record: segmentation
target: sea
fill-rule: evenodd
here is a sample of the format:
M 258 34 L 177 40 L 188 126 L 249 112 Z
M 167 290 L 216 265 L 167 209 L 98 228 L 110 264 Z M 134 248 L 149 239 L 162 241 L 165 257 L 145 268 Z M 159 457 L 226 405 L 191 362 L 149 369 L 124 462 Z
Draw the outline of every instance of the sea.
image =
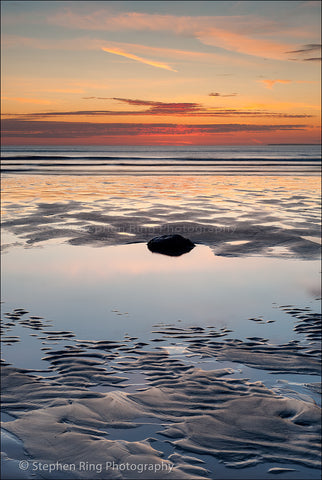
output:
M 109 175 L 129 175 L 133 174 L 148 175 L 214 175 L 218 174 L 233 175 L 320 175 L 321 161 L 321 145 L 277 144 L 279 145 L 229 146 L 4 146 L 2 150 L 2 173 L 46 174 Z

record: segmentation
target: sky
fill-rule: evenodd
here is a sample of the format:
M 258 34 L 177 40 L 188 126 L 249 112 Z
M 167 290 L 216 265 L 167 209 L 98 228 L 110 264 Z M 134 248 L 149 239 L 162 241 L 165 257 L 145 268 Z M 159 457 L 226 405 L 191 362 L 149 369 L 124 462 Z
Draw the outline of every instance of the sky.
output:
M 2 61 L 1 78 L 2 145 L 201 145 L 289 143 L 320 143 L 321 2 L 317 1 L 210 1 L 29 1 L 1 0 Z

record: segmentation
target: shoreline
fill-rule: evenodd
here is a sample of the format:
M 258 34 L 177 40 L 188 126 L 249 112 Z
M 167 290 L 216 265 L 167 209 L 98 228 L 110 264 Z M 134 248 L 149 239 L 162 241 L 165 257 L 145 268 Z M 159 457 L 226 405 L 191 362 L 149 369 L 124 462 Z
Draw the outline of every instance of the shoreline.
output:
M 200 243 L 210 246 L 216 255 L 273 255 L 307 259 L 319 257 L 320 219 L 319 200 L 320 183 L 318 177 L 212 176 L 112 176 L 108 175 L 95 177 L 11 175 L 2 179 L 3 196 L 3 231 L 15 236 L 19 244 L 29 247 L 51 239 L 63 239 L 73 245 L 115 245 L 134 242 L 146 242 L 156 235 L 176 233 L 187 236 L 195 243 Z M 284 249 L 282 254 L 277 253 L 280 247 Z
M 318 396 L 320 315 L 316 311 L 316 264 L 320 255 L 319 236 L 319 183 L 317 177 L 295 177 L 109 176 L 93 177 L 8 175 L 3 180 L 3 231 L 7 288 L 11 300 L 4 303 L 3 370 L 3 401 L 5 441 L 3 462 L 5 478 L 44 478 L 56 480 L 58 472 L 64 479 L 162 479 L 192 480 L 248 478 L 252 475 L 265 480 L 280 472 L 286 480 L 319 479 L 320 408 L 315 400 Z M 170 257 L 154 257 L 145 244 L 151 237 L 165 233 L 180 233 L 197 243 L 197 247 L 173 263 Z M 32 471 L 31 457 L 40 464 L 93 465 L 91 472 L 80 468 L 73 471 Z M 19 461 L 28 461 L 25 475 L 19 468 Z M 147 464 L 151 468 L 138 474 L 139 466 Z M 108 461 L 109 469 L 99 469 Z M 184 304 L 190 313 L 185 315 Z

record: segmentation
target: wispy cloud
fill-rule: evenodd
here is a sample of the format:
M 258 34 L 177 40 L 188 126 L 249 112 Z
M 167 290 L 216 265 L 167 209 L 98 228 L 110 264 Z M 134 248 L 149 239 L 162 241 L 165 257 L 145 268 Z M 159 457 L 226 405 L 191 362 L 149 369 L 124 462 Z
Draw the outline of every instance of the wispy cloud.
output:
M 263 83 L 266 87 L 267 88 L 272 89 L 273 86 L 277 83 L 283 84 L 287 84 L 291 83 L 291 80 L 279 79 L 265 79 L 263 80 L 259 80 L 259 82 Z
M 145 100 L 135 99 L 130 99 L 114 97 L 112 99 L 129 105 L 150 107 L 144 111 L 145 114 L 156 115 L 190 115 L 196 113 L 201 113 L 206 112 L 206 109 L 198 103 L 190 102 L 165 102 Z M 136 113 L 142 114 L 142 111 Z
M 177 71 L 173 69 L 173 68 L 166 64 L 146 59 L 130 53 L 125 52 L 119 49 L 114 49 L 105 47 L 101 47 L 103 51 L 128 58 L 145 64 L 155 67 L 168 70 L 170 71 L 177 72 Z
M 296 80 L 276 79 L 263 79 L 265 80 L 260 80 L 257 82 L 262 83 L 266 86 L 266 88 L 272 89 L 272 88 L 276 83 L 285 84 L 295 83 L 296 84 L 317 84 L 320 82 L 313 80 Z
M 216 92 L 212 92 L 208 94 L 208 96 L 215 97 L 231 97 L 239 95 L 237 94 L 239 93 L 223 94 Z
M 303 61 L 316 62 L 321 62 L 322 58 L 322 57 L 309 57 L 311 58 L 307 58 L 303 59 Z
M 315 44 L 306 44 L 302 46 L 298 49 L 289 51 L 284 53 L 291 54 L 295 54 L 300 55 L 296 58 L 292 58 L 291 60 L 300 61 L 321 61 L 321 54 L 322 45 L 321 44 L 317 44 L 313 43 Z M 317 55 L 318 54 L 320 54 L 319 58 L 316 56 L 312 57 L 311 55 Z M 306 55 L 310 55 L 310 56 L 309 57 Z
M 74 29 L 80 29 L 96 31 L 145 31 L 166 31 L 181 35 L 186 35 L 194 36 L 196 32 L 200 32 L 213 28 L 220 28 L 242 34 L 251 34 L 255 33 L 268 35 L 281 32 L 281 28 L 283 28 L 283 34 L 290 30 L 294 33 L 294 29 L 286 22 L 282 20 L 278 21 L 265 17 L 254 14 L 232 15 L 220 15 L 194 16 L 150 13 L 129 11 L 119 13 L 107 8 L 103 8 L 82 13 L 74 11 L 68 8 L 64 8 L 51 15 L 47 19 L 48 23 Z M 301 37 L 301 32 L 306 30 L 303 25 L 303 31 L 297 32 Z
M 2 48 L 21 48 L 45 50 L 83 51 L 102 50 L 102 40 L 88 36 L 64 39 L 35 38 L 9 34 L 2 34 Z M 156 46 L 125 42 L 109 41 L 107 45 L 103 45 L 109 50 L 115 50 L 125 52 L 129 52 L 134 55 L 141 54 L 149 56 L 151 55 L 163 58 L 167 58 L 184 61 L 204 62 L 225 61 L 224 55 L 212 52 L 205 52 L 194 50 L 185 50 L 173 48 L 157 47 Z
M 309 46 L 314 46 L 319 44 L 307 44 L 308 49 L 294 48 L 294 43 L 279 42 L 261 37 L 261 28 L 271 37 L 277 30 L 276 26 L 269 22 L 269 28 L 263 19 L 253 16 L 231 17 L 182 17 L 149 15 L 145 13 L 144 20 L 140 17 L 134 17 L 133 26 L 128 25 L 127 28 L 141 30 L 140 21 L 146 26 L 149 17 L 152 24 L 145 30 L 171 32 L 177 35 L 185 35 L 196 39 L 202 44 L 209 45 L 225 51 L 218 50 L 211 52 L 191 51 L 161 47 L 151 45 L 133 44 L 124 42 L 110 41 L 103 48 L 112 53 L 122 55 L 149 64 L 149 60 L 139 56 L 141 54 L 180 59 L 199 61 L 210 61 L 216 59 L 224 59 L 227 51 L 265 58 L 284 60 L 302 60 L 310 51 Z M 81 37 L 62 39 L 35 38 L 9 34 L 3 34 L 2 45 L 7 48 L 18 47 L 46 50 L 61 50 L 84 51 L 97 50 L 102 48 L 102 40 L 89 35 Z M 299 58 L 288 58 L 290 53 L 301 56 Z M 108 23 L 106 30 L 113 30 L 112 26 Z M 174 70 L 165 63 L 166 67 L 159 67 Z M 213 18 L 213 23 L 209 20 Z M 253 25 L 257 25 L 256 30 Z
M 300 49 L 287 52 L 285 53 L 306 53 L 316 51 L 321 51 L 321 44 L 305 44 Z
M 82 99 L 87 100 L 94 100 L 92 99 L 99 100 L 110 100 L 111 97 L 102 97 L 91 96 L 87 97 L 82 97 Z
M 70 28 L 75 28 L 87 30 L 122 31 L 167 32 L 197 39 L 204 44 L 243 54 L 267 58 L 287 60 L 285 52 L 293 48 L 294 37 L 312 34 L 303 27 L 296 30 L 283 21 L 275 21 L 256 15 L 205 16 L 183 16 L 127 12 L 117 13 L 101 9 L 84 14 L 73 12 L 67 8 L 46 19 L 49 23 Z M 290 36 L 290 43 L 276 42 L 275 37 L 282 31 L 284 37 Z
M 65 117 L 72 116 L 83 117 L 126 116 L 130 117 L 139 116 L 152 116 L 157 117 L 161 116 L 184 117 L 245 117 L 254 118 L 258 117 L 267 118 L 309 118 L 313 116 L 308 114 L 297 114 L 274 112 L 263 109 L 235 109 L 213 108 L 206 107 L 198 103 L 190 102 L 164 102 L 148 100 L 132 99 L 114 97 L 110 98 L 106 97 L 83 97 L 84 100 L 114 100 L 135 107 L 143 107 L 143 109 L 137 110 L 96 110 L 58 111 L 30 113 L 26 114 L 5 114 L 9 117 L 14 116 L 17 118 L 27 118 L 30 120 L 42 118 Z
M 225 49 L 233 52 L 260 57 L 280 60 L 285 59 L 285 48 L 287 48 L 287 44 L 270 40 L 262 39 L 258 36 L 251 36 L 246 34 L 242 34 L 218 28 L 211 28 L 197 35 L 198 40 L 204 44 Z

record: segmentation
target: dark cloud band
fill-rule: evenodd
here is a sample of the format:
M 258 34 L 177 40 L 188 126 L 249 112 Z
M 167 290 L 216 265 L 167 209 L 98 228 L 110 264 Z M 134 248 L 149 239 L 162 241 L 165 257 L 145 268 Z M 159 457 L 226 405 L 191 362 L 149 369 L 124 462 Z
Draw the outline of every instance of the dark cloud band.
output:
M 299 130 L 305 129 L 307 125 L 263 125 L 241 124 L 237 123 L 233 124 L 183 124 L 161 123 L 157 124 L 141 123 L 109 123 L 75 122 L 47 121 L 29 121 L 18 119 L 6 119 L 2 121 L 2 128 L 3 138 L 14 137 L 32 137 L 36 139 L 41 138 L 74 138 L 98 136 L 125 136 L 148 135 L 182 135 L 205 134 L 227 133 L 240 132 L 261 132 Z

